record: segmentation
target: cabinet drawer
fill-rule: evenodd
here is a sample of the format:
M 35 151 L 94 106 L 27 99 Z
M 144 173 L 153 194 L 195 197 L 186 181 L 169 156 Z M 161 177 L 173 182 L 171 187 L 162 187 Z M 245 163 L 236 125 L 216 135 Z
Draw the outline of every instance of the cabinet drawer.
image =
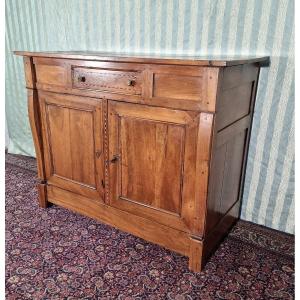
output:
M 141 72 L 133 71 L 123 71 L 91 68 L 75 67 L 72 70 L 72 88 L 87 89 L 105 91 L 114 93 L 132 95 L 142 95 L 142 76 Z
M 151 87 L 149 104 L 179 109 L 190 110 L 214 111 L 217 91 L 218 73 L 219 70 L 215 68 L 210 68 L 200 67 L 202 68 L 175 66 L 150 66 L 150 83 Z
M 104 98 L 125 102 L 145 104 L 152 106 L 162 107 L 176 109 L 214 112 L 216 100 L 219 69 L 211 67 L 185 66 L 174 66 L 154 64 L 143 64 L 85 61 L 64 59 L 34 58 L 34 63 L 36 72 L 37 88 L 40 90 L 84 96 Z

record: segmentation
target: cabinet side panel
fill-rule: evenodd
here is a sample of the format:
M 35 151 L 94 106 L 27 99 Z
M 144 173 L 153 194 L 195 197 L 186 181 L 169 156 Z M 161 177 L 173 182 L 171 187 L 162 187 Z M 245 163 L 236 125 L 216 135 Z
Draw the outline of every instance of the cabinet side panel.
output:
M 222 92 L 221 101 L 222 102 L 219 106 L 217 111 L 216 122 L 217 129 L 218 131 L 226 127 L 247 115 L 250 113 L 251 105 L 251 98 L 253 90 L 254 82 L 256 81 L 252 81 L 239 86 L 234 88 L 228 89 Z
M 215 155 L 212 162 L 211 173 L 210 190 L 208 208 L 208 217 L 206 225 L 206 231 L 208 232 L 213 229 L 222 218 L 230 209 L 235 203 L 239 201 L 239 193 L 243 167 L 243 161 L 246 150 L 246 140 L 248 129 L 247 127 L 245 128 L 238 128 L 228 136 L 224 144 L 216 146 Z
M 226 157 L 224 165 L 223 177 L 223 181 L 222 196 L 220 203 L 220 210 L 223 215 L 238 201 L 240 181 L 241 179 L 243 164 L 243 156 L 245 152 L 245 145 L 246 140 L 245 139 L 247 134 L 248 128 L 243 129 L 232 136 L 226 144 L 227 151 L 226 152 Z
M 223 76 L 220 89 L 218 94 L 216 108 L 216 130 L 219 131 L 251 113 L 254 96 L 256 89 L 256 85 L 259 69 L 256 65 L 250 64 L 252 65 L 244 65 L 225 68 L 223 72 Z
M 253 112 L 255 100 L 259 69 L 255 64 L 249 65 L 230 67 L 223 70 L 223 75 L 217 99 L 216 122 L 215 122 L 211 164 L 210 169 L 209 187 L 207 211 L 207 216 L 205 232 L 206 236 L 212 236 L 211 234 L 217 227 L 231 210 L 234 205 L 235 211 L 239 211 L 242 194 L 247 157 Z M 238 212 L 235 217 L 238 218 Z

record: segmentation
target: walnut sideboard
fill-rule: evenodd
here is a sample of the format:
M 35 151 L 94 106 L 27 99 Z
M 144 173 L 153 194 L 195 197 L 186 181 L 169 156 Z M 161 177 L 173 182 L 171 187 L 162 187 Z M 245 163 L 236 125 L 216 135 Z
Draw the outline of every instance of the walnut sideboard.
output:
M 192 57 L 172 58 L 133 56 L 123 56 L 105 53 L 85 52 L 26 52 L 16 51 L 15 54 L 24 56 L 25 75 L 28 94 L 28 110 L 37 158 L 39 203 L 45 209 L 50 202 L 83 214 L 189 257 L 189 268 L 194 271 L 200 271 L 210 255 L 230 229 L 239 216 L 253 111 L 260 68 L 268 63 L 268 57 L 255 58 L 209 59 Z

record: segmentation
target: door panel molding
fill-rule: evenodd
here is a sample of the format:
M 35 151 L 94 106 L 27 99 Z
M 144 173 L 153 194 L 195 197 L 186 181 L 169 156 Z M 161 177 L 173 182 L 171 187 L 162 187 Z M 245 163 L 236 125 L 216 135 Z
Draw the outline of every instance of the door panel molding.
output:
M 112 101 L 108 101 L 108 118 L 109 136 L 108 153 L 109 177 L 110 179 L 108 196 L 110 205 L 126 211 L 131 212 L 182 231 L 194 233 L 199 225 L 195 220 L 196 212 L 196 186 L 199 182 L 195 180 L 197 169 L 196 159 L 198 146 L 197 139 L 199 132 L 200 119 L 201 113 L 196 114 L 178 110 L 143 106 L 139 104 L 131 104 Z M 160 127 L 162 137 L 166 131 L 170 134 L 170 141 L 164 142 L 168 145 L 181 139 L 182 148 L 179 152 L 177 147 L 172 147 L 175 152 L 174 160 L 177 164 L 173 171 L 171 161 L 166 164 L 162 170 L 163 174 L 172 175 L 171 178 L 161 179 L 162 181 L 169 182 L 168 189 L 171 194 L 172 192 L 171 184 L 173 180 L 179 179 L 179 189 L 175 188 L 175 192 L 174 196 L 177 200 L 178 206 L 172 210 L 172 206 L 167 209 L 160 207 L 153 201 L 148 202 L 144 199 L 151 198 L 151 194 L 155 199 L 155 192 L 151 187 L 156 186 L 151 183 L 149 188 L 145 187 L 145 183 L 138 194 L 144 193 L 144 198 L 141 202 L 126 195 L 126 189 L 122 185 L 126 184 L 126 178 L 130 181 L 131 185 L 135 182 L 145 182 L 145 180 L 137 178 L 137 176 L 148 177 L 151 181 L 151 171 L 148 175 L 140 173 L 136 175 L 134 170 L 131 170 L 131 177 L 123 175 L 128 174 L 121 169 L 128 166 L 129 162 L 127 156 L 134 155 L 137 160 L 136 163 L 138 171 L 142 169 L 151 170 L 152 157 L 156 157 L 156 160 L 163 159 L 164 154 L 157 145 L 159 137 L 154 137 L 154 133 L 156 126 L 162 126 Z M 145 157 L 139 156 L 137 148 L 145 152 L 143 155 L 150 159 L 144 164 Z M 154 151 L 150 146 L 150 140 L 155 140 Z M 110 162 L 115 155 L 119 155 L 119 159 L 114 162 Z M 123 143 L 130 143 L 135 145 L 136 149 L 132 147 Z M 139 139 L 144 139 L 140 144 Z M 122 151 L 128 151 L 125 155 Z M 168 174 L 168 167 L 171 171 Z M 149 148 L 144 146 L 149 144 Z M 174 134 L 169 133 L 173 130 Z M 169 151 L 162 147 L 165 151 Z
M 103 119 L 102 100 L 90 99 L 90 98 L 41 92 L 39 95 L 39 99 L 41 110 L 42 127 L 44 139 L 46 176 L 48 183 L 52 184 L 94 199 L 102 200 L 104 195 L 104 187 L 101 182 L 104 178 L 103 131 Z

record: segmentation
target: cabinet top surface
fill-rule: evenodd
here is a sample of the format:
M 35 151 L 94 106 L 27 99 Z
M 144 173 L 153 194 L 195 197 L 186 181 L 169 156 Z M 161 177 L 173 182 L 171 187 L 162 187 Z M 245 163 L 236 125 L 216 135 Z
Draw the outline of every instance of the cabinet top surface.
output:
M 118 62 L 125 62 L 161 64 L 180 65 L 209 66 L 223 67 L 251 63 L 257 63 L 260 65 L 267 65 L 269 62 L 269 56 L 260 57 L 248 56 L 187 56 L 175 55 L 149 54 L 139 54 L 119 53 L 84 51 L 64 51 L 42 52 L 18 51 L 14 51 L 14 54 L 23 56 L 38 57 L 62 58 L 69 59 L 88 60 Z

